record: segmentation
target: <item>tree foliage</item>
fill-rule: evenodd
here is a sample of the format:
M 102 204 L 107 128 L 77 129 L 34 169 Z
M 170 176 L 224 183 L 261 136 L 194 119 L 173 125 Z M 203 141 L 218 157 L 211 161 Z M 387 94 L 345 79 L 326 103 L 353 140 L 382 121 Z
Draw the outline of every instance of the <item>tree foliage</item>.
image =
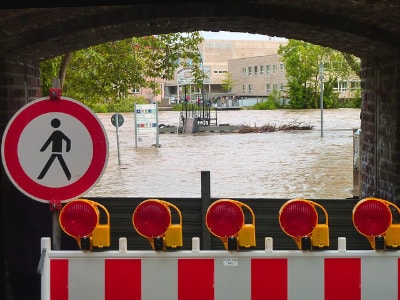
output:
M 233 78 L 232 73 L 228 72 L 224 74 L 224 80 L 223 78 L 221 86 L 223 90 L 229 93 L 231 92 L 234 86 L 234 82 Z
M 288 44 L 280 47 L 278 51 L 282 58 L 282 60 L 285 65 L 288 84 L 288 96 L 290 100 L 290 105 L 294 108 L 318 108 L 320 105 L 320 88 L 321 83 L 320 78 L 320 65 L 323 64 L 324 68 L 323 74 L 324 76 L 324 89 L 323 93 L 324 107 L 329 108 L 338 107 L 338 93 L 334 89 L 339 80 L 344 80 L 358 78 L 359 62 L 357 58 L 342 53 L 333 49 L 312 44 L 297 40 L 289 40 Z M 349 62 L 353 63 L 350 66 Z
M 58 57 L 42 62 L 41 67 L 42 90 L 48 90 L 51 86 L 51 79 L 55 77 L 62 79 L 65 75 L 65 82 L 62 81 L 63 95 L 77 99 L 92 107 L 101 104 L 109 106 L 121 106 L 117 103 L 128 98 L 134 89 L 145 88 L 150 89 L 154 95 L 160 94 L 159 79 L 172 80 L 178 67 L 191 68 L 195 82 L 200 86 L 204 76 L 201 65 L 202 61 L 198 46 L 203 39 L 198 31 L 190 33 L 174 33 L 143 37 L 135 37 L 119 41 L 106 43 L 80 50 L 71 54 L 69 53 L 62 57 Z M 63 75 L 62 67 L 64 68 L 67 62 L 67 68 Z

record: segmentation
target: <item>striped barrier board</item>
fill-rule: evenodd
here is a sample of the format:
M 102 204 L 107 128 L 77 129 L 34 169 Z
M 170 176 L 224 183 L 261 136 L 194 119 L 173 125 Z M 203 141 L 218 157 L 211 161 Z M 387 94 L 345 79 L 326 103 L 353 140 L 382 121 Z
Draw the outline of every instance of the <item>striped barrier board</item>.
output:
M 239 252 L 231 251 L 211 251 L 199 250 L 199 240 L 194 238 L 192 251 L 157 252 L 153 251 L 127 251 L 125 238 L 121 238 L 119 251 L 92 252 L 76 251 L 52 251 L 50 238 L 42 238 L 42 300 L 119 300 L 123 299 L 142 300 L 162 299 L 167 300 L 223 300 L 227 299 L 254 300 L 307 300 L 314 299 L 337 300 L 389 300 L 400 299 L 399 287 L 399 252 L 367 250 L 357 251 L 345 249 L 345 238 L 339 238 L 339 250 L 315 251 L 273 251 L 271 238 L 266 238 L 265 251 L 260 250 Z

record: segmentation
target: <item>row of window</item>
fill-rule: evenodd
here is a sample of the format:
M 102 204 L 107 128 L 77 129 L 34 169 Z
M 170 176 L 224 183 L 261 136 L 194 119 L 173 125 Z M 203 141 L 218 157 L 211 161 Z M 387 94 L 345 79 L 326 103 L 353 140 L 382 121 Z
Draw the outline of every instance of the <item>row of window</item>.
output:
M 350 86 L 350 90 L 356 90 L 360 89 L 360 81 L 351 81 L 349 82 L 345 81 L 341 81 L 337 83 L 337 84 L 334 88 L 335 90 L 342 91 L 347 91 L 349 88 L 349 84 Z
M 334 88 L 335 90 L 342 91 L 347 91 L 349 88 L 350 85 L 350 90 L 356 90 L 360 88 L 360 81 L 348 81 L 350 82 L 345 81 L 341 81 L 337 83 L 337 84 Z M 278 90 L 283 92 L 285 89 L 285 85 L 284 83 L 276 84 L 278 83 L 273 84 L 267 83 L 266 86 L 266 93 L 270 93 L 274 90 L 278 91 Z M 243 94 L 252 94 L 253 90 L 253 85 L 251 84 L 247 84 L 249 85 L 242 85 L 242 90 Z
M 277 73 L 279 67 L 279 71 L 282 72 L 284 71 L 284 64 L 282 63 L 278 64 L 280 65 L 275 64 L 271 65 L 265 65 L 255 66 L 243 67 L 242 70 L 242 75 L 245 76 L 256 75 L 260 74 L 261 75 L 267 74 L 266 75 L 274 73 Z
M 268 83 L 267 85 L 266 83 L 266 93 L 270 93 L 274 90 L 277 90 L 278 92 L 278 87 L 279 85 L 279 90 L 283 92 L 284 90 L 284 83 L 276 84 L 272 84 Z M 253 90 L 253 88 L 252 84 L 248 84 L 250 85 L 244 85 L 242 86 L 242 90 L 243 94 L 249 93 L 247 94 L 252 94 Z

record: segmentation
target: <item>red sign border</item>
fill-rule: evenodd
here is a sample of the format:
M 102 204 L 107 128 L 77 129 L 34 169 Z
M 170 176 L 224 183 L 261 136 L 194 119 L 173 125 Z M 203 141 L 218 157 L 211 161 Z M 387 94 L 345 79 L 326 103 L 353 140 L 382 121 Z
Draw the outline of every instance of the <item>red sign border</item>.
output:
M 106 132 L 101 122 L 96 115 L 81 103 L 71 98 L 63 97 L 58 100 L 52 100 L 46 97 L 34 100 L 19 110 L 12 118 L 8 124 L 4 132 L 1 151 L 4 168 L 9 178 L 19 190 L 28 196 L 41 202 L 59 201 L 66 202 L 80 196 L 94 186 L 101 177 L 106 168 L 108 159 L 108 141 Z M 86 172 L 76 181 L 69 185 L 61 187 L 47 187 L 36 182 L 29 177 L 21 166 L 18 155 L 18 143 L 21 135 L 24 129 L 32 120 L 41 115 L 54 112 L 64 113 L 72 116 L 79 120 L 88 131 L 92 140 L 93 148 L 92 160 Z

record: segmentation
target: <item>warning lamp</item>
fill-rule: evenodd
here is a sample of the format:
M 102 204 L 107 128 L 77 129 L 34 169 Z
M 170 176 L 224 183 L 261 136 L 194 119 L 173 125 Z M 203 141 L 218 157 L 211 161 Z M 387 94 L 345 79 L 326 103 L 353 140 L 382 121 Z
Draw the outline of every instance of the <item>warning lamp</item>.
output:
M 293 199 L 286 202 L 281 208 L 279 212 L 279 222 L 282 229 L 286 234 L 293 238 L 300 250 L 311 250 L 313 246 L 321 248 L 329 246 L 329 238 L 328 215 L 324 207 L 317 203 L 309 200 L 301 199 Z M 325 216 L 325 223 L 318 224 L 318 213 L 316 207 L 320 208 Z
M 211 204 L 208 209 L 206 215 L 206 225 L 208 229 L 213 235 L 218 237 L 223 243 L 226 250 L 237 250 L 241 247 L 249 248 L 256 245 L 255 236 L 255 217 L 251 208 L 247 205 L 239 201 L 227 199 L 220 199 Z M 245 225 L 245 215 L 242 209 L 244 207 L 249 211 L 252 218 L 252 222 Z
M 385 249 L 386 246 L 396 248 L 400 246 L 400 224 L 392 224 L 392 212 L 391 208 L 400 213 L 399 209 L 395 204 L 385 200 L 376 198 L 366 198 L 359 201 L 354 207 L 352 216 L 354 227 L 355 225 L 356 230 L 367 238 L 370 244 L 373 249 Z
M 106 208 L 102 205 L 94 201 L 83 199 L 76 199 L 66 204 L 61 210 L 59 218 L 59 222 L 62 229 L 65 233 L 75 238 L 79 246 L 83 250 L 92 250 L 92 246 L 101 248 L 110 246 L 110 217 Z M 99 208 L 103 211 L 106 220 L 104 224 L 100 224 L 101 217 Z
M 132 217 L 132 222 L 135 229 L 140 235 L 148 239 L 153 250 L 161 250 L 165 251 L 167 246 L 168 247 L 174 248 L 183 246 L 182 233 L 182 215 L 178 208 L 174 205 L 166 201 L 157 199 L 149 199 L 140 203 L 135 210 Z M 173 208 L 177 213 L 179 217 L 179 224 L 171 224 L 172 220 L 172 217 L 170 208 Z

